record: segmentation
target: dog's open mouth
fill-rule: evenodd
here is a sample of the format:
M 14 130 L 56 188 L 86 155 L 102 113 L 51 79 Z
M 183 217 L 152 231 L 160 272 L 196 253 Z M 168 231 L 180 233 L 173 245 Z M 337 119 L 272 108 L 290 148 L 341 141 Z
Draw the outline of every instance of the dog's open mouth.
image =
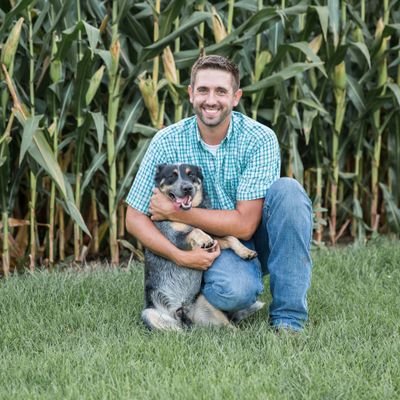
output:
M 170 191 L 169 195 L 170 199 L 174 202 L 179 205 L 179 207 L 183 209 L 184 210 L 189 210 L 192 206 L 192 197 L 188 195 L 182 198 L 180 198 L 176 196 L 172 193 Z

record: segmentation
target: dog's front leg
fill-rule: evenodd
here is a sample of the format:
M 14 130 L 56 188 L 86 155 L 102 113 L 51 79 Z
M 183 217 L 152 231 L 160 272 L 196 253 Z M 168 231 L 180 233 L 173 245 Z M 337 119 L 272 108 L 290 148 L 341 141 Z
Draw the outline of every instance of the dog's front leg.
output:
M 221 238 L 216 238 L 218 242 L 221 249 L 232 249 L 237 255 L 243 259 L 247 259 L 248 260 L 253 259 L 257 257 L 257 253 L 243 245 L 236 237 L 230 236 L 226 236 Z
M 214 239 L 210 236 L 201 230 L 197 228 L 195 228 L 188 234 L 186 239 L 188 244 L 193 249 L 198 247 L 207 249 L 213 247 L 215 243 Z

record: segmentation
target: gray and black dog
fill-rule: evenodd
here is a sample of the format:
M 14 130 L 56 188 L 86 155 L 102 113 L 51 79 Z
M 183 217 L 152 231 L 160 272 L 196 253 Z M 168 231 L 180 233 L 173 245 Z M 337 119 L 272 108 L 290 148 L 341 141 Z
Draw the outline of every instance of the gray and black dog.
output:
M 213 307 L 200 292 L 202 279 L 202 271 L 178 266 L 173 262 L 157 255 L 146 249 L 145 254 L 145 306 L 141 316 L 146 326 L 153 330 L 181 330 L 192 325 L 203 326 L 223 326 L 232 327 L 230 318 L 223 312 Z M 162 164 L 157 167 L 155 178 L 156 187 L 180 208 L 187 210 L 193 207 L 209 208 L 209 203 L 203 190 L 203 176 L 201 170 L 198 166 L 186 164 Z M 211 249 L 216 245 L 216 239 L 222 249 L 230 248 L 243 259 L 254 259 L 257 253 L 247 248 L 236 238 L 229 236 L 222 238 L 213 238 L 201 230 L 185 224 L 167 221 L 155 222 L 159 230 L 174 244 L 182 250 L 189 250 L 198 247 Z M 238 320 L 260 309 L 264 304 L 257 301 L 254 306 L 236 316 Z

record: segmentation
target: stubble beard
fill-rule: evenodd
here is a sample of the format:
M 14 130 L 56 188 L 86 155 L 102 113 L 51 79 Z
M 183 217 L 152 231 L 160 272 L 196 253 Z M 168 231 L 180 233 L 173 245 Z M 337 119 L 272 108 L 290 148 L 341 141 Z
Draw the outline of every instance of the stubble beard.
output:
M 203 124 L 208 127 L 215 127 L 219 125 L 224 122 L 231 111 L 232 110 L 226 109 L 222 109 L 220 112 L 219 116 L 216 118 L 211 119 L 204 116 L 203 112 L 202 105 L 195 105 L 197 106 L 193 106 L 194 111 L 196 115 Z

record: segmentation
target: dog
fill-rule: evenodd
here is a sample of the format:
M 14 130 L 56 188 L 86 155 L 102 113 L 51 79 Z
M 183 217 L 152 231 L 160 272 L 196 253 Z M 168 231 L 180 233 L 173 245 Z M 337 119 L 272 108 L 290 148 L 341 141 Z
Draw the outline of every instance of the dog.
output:
M 230 316 L 212 306 L 200 292 L 202 280 L 202 271 L 178 266 L 173 262 L 157 255 L 146 249 L 145 254 L 145 269 L 144 286 L 145 304 L 141 317 L 145 325 L 151 330 L 180 330 L 193 326 L 200 326 L 233 327 L 231 320 L 241 319 L 260 309 L 265 304 L 257 301 L 250 309 L 240 311 Z M 194 207 L 209 208 L 210 204 L 203 189 L 203 177 L 200 167 L 188 164 L 162 164 L 157 166 L 155 177 L 155 185 L 159 190 L 179 207 L 184 210 L 188 210 Z M 200 247 L 212 251 L 217 241 L 222 249 L 230 248 L 243 259 L 252 259 L 258 256 L 256 252 L 245 247 L 237 238 L 230 236 L 215 239 L 201 230 L 185 224 L 168 221 L 156 221 L 156 226 L 174 245 L 183 250 L 188 250 Z

